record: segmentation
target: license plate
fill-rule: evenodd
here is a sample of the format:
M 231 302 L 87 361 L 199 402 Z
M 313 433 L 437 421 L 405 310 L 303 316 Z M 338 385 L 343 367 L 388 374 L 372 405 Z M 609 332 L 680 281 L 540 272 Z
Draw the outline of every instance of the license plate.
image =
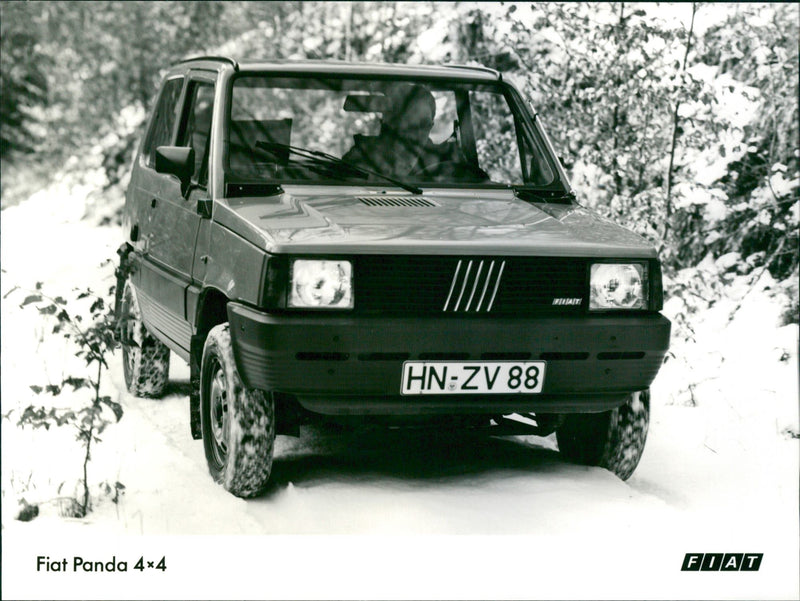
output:
M 402 395 L 447 394 L 489 394 L 540 393 L 543 387 L 546 365 L 544 361 L 515 362 L 505 361 L 472 362 L 409 361 L 403 363 L 401 390 Z

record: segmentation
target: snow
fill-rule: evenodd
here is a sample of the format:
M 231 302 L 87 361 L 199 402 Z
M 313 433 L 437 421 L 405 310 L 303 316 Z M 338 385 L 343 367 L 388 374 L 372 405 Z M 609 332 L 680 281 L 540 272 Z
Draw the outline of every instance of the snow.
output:
M 449 31 L 446 19 L 440 18 L 428 29 L 421 32 L 416 39 L 416 45 L 417 51 L 414 57 L 433 63 L 446 60 L 447 56 L 453 53 L 454 49 L 454 45 L 447 40 Z
M 69 495 L 80 477 L 80 450 L 69 432 L 19 430 L 13 417 L 2 421 L 3 598 L 439 598 L 798 599 L 798 440 L 787 433 L 798 432 L 798 326 L 780 324 L 781 299 L 767 273 L 753 286 L 741 275 L 710 308 L 691 317 L 693 337 L 675 326 L 671 355 L 654 384 L 651 428 L 644 456 L 632 478 L 625 483 L 603 470 L 572 465 L 560 459 L 553 437 L 478 438 L 450 433 L 335 434 L 304 429 L 302 439 L 278 437 L 273 486 L 265 496 L 249 501 L 234 498 L 213 482 L 206 469 L 201 442 L 190 438 L 188 419 L 188 367 L 173 357 L 169 390 L 162 400 L 139 399 L 126 393 L 118 352 L 102 389 L 125 407 L 122 421 L 106 430 L 88 468 L 92 484 L 121 482 L 125 488 L 117 503 L 94 487 L 94 511 L 84 520 L 60 517 L 56 497 Z M 2 323 L 2 413 L 34 403 L 81 401 L 76 396 L 36 397 L 28 386 L 58 381 L 82 366 L 32 309 L 19 309 L 21 290 L 43 280 L 47 293 L 68 295 L 75 286 L 105 291 L 113 284 L 113 265 L 99 265 L 113 256 L 124 235 L 118 227 L 94 225 L 88 188 L 63 182 L 2 213 Z M 759 573 L 689 573 L 679 571 L 685 552 L 764 552 Z M 71 558 L 76 555 L 105 562 L 113 556 L 129 563 L 128 573 L 36 573 L 36 557 Z M 28 523 L 15 520 L 18 497 L 40 505 L 40 516 Z M 166 572 L 131 570 L 138 557 L 166 560 Z M 674 321 L 689 309 L 683 300 L 673 297 L 663 312 Z M 722 257 L 707 269 L 733 267 L 735 257 Z

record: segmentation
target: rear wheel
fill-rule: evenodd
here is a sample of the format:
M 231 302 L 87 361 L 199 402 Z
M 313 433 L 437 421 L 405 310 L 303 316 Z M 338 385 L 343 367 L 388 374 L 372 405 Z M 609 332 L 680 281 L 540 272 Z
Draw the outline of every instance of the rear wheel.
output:
M 649 423 L 649 409 L 650 399 L 649 390 L 639 392 L 633 393 L 625 404 L 611 411 L 593 414 L 568 414 L 556 433 L 559 449 L 564 456 L 577 463 L 603 467 L 614 473 L 624 481 L 631 476 L 638 464 L 644 449 Z
M 128 280 L 124 288 L 120 308 L 120 330 L 125 382 L 128 392 L 141 397 L 158 397 L 162 395 L 168 380 L 170 349 L 151 335 L 145 328 L 135 290 Z
M 275 435 L 275 414 L 273 397 L 259 390 L 246 388 L 236 370 L 228 323 L 213 327 L 206 340 L 201 365 L 201 426 L 204 449 L 209 470 L 215 481 L 223 485 L 226 490 L 239 497 L 252 497 L 263 491 L 269 480 L 272 464 Z

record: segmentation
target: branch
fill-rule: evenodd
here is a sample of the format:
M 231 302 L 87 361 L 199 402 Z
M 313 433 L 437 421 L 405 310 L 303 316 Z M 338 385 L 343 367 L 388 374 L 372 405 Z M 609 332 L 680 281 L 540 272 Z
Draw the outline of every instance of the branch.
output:
M 17 290 L 19 290 L 19 286 L 14 285 L 16 286 L 13 287 L 2 297 L 4 300 L 8 298 L 11 294 Z M 2 271 L 5 273 L 5 270 Z
M 758 271 L 757 275 L 753 278 L 751 285 L 742 297 L 736 307 L 733 309 L 728 318 L 729 323 L 732 321 L 735 315 L 741 308 L 746 298 L 753 290 L 765 271 L 775 258 L 781 252 L 787 238 L 782 238 L 779 244 L 775 250 L 764 262 L 764 263 Z
M 67 319 L 68 326 L 80 337 L 82 346 L 87 349 L 91 357 L 102 364 L 107 370 L 109 367 L 103 356 L 91 350 L 91 344 L 86 334 L 74 320 L 71 317 Z M 40 290 L 22 289 L 33 294 L 40 296 L 42 300 L 48 301 L 55 306 L 64 306 L 67 302 L 61 302 L 56 298 L 54 298 L 44 293 Z M 95 295 L 95 298 L 102 300 L 99 296 Z

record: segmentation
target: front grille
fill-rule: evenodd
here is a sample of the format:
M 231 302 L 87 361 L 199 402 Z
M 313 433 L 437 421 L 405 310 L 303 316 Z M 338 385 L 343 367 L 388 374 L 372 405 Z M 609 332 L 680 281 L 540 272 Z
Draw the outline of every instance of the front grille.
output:
M 461 257 L 439 256 L 364 256 L 355 257 L 355 311 L 364 314 L 429 315 L 488 315 L 509 316 L 551 314 L 582 314 L 588 301 L 587 259 L 551 257 Z M 559 304 L 555 299 L 580 299 L 571 304 Z
M 465 261 L 461 260 L 457 263 L 443 311 L 449 311 L 457 312 L 461 310 L 468 313 L 473 306 L 475 312 L 490 312 L 494 304 L 505 267 L 506 262 L 502 260 L 490 260 L 473 260 Z

